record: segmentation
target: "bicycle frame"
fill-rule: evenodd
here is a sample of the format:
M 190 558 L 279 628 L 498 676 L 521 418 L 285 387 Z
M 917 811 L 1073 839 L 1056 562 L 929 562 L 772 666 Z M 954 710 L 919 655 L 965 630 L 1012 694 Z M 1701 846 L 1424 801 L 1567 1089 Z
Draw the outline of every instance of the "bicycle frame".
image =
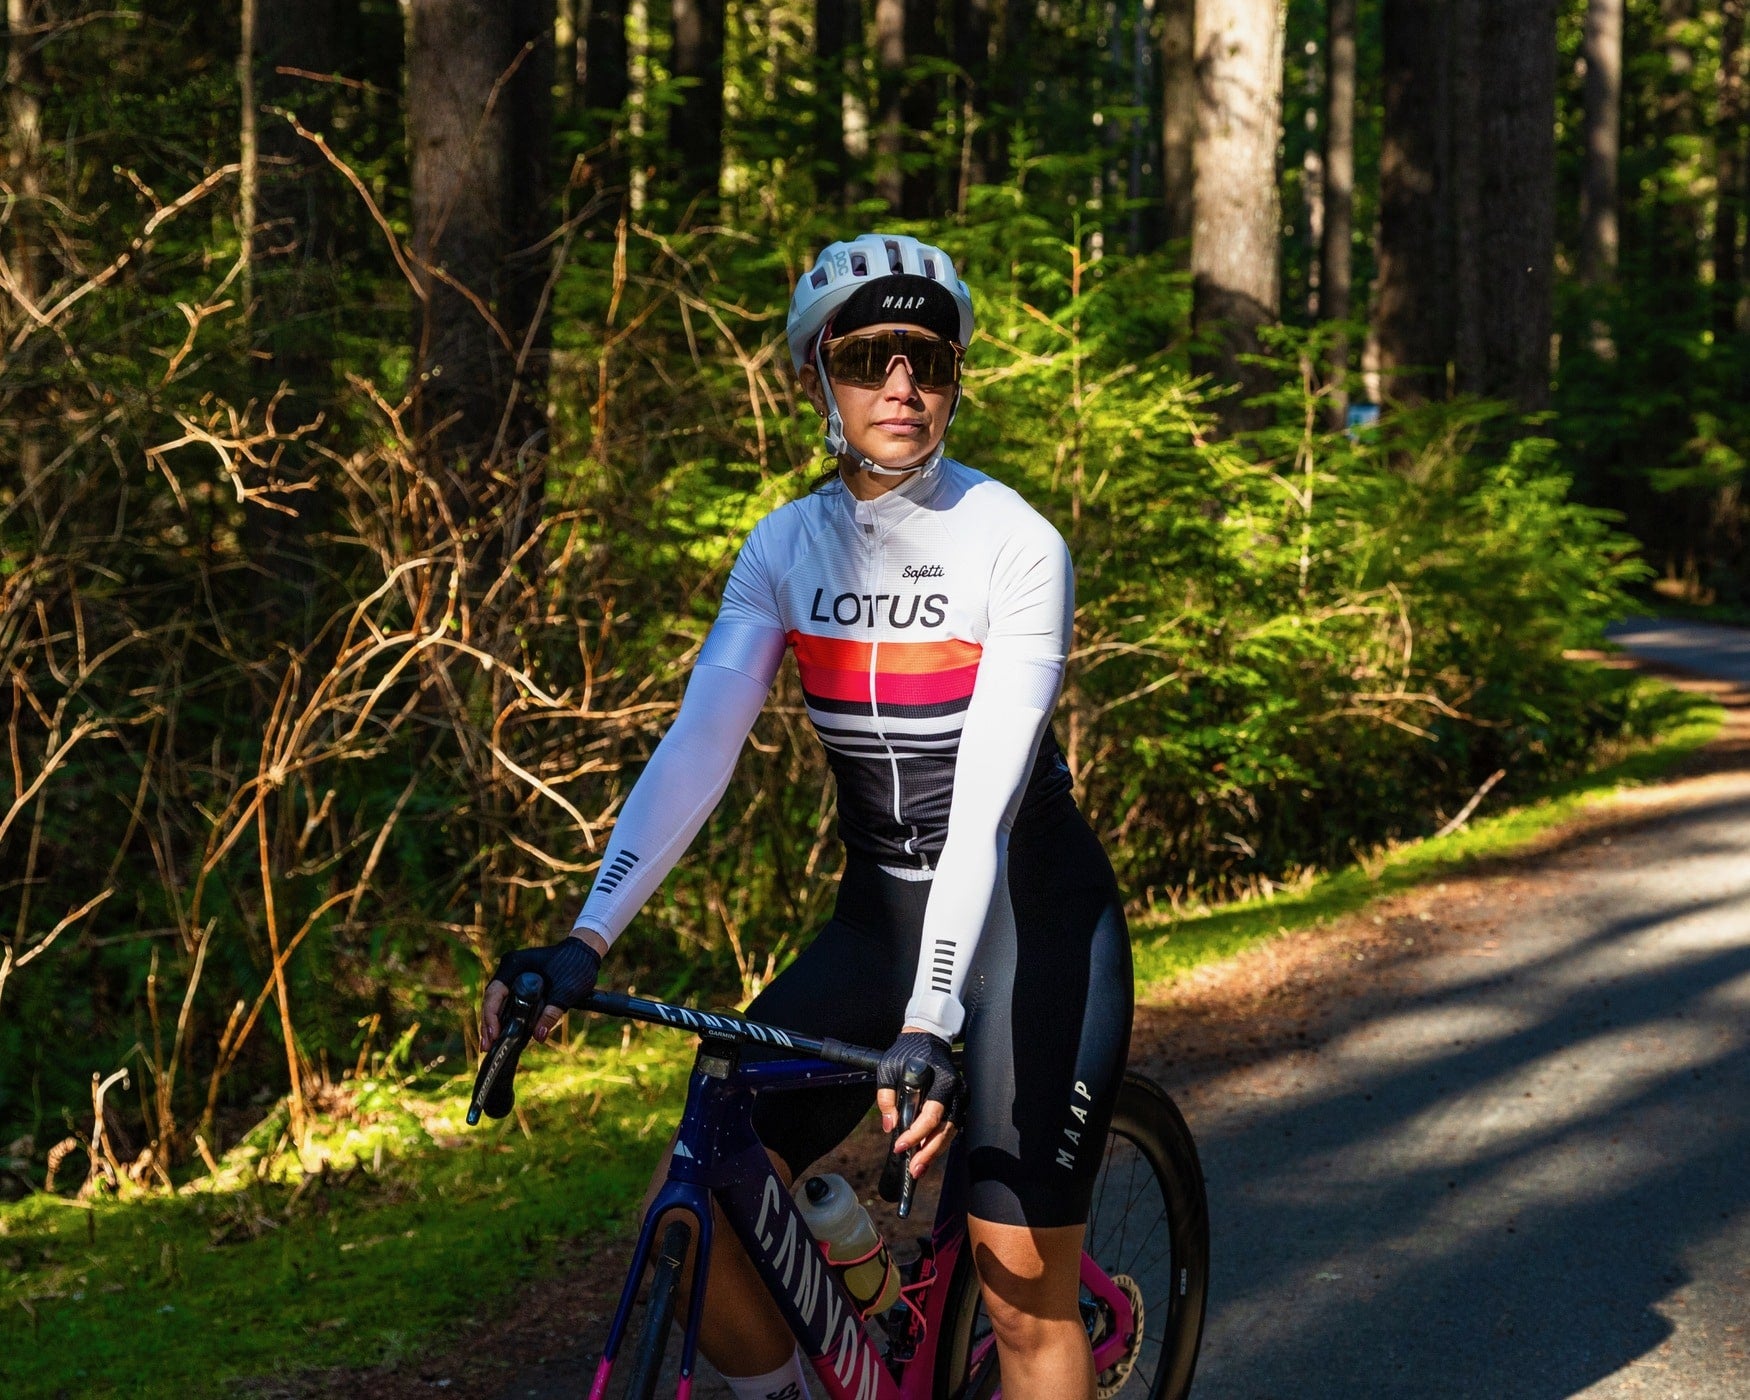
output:
M 863 1318 L 819 1246 L 754 1131 L 751 1115 L 755 1094 L 872 1081 L 872 1072 L 813 1057 L 739 1062 L 738 1039 L 792 1046 L 787 1033 L 744 1020 L 597 992 L 597 1009 L 704 1031 L 666 1180 L 645 1217 L 590 1393 L 590 1400 L 603 1400 L 624 1339 L 659 1220 L 669 1210 L 685 1211 L 695 1222 L 695 1265 L 683 1338 L 677 1400 L 689 1400 L 714 1226 L 710 1203 L 717 1201 L 831 1400 L 931 1400 L 937 1352 L 956 1264 L 965 1245 L 965 1176 L 959 1139 L 950 1146 L 940 1202 L 917 1282 L 924 1283 L 921 1336 L 896 1379 L 863 1324 Z M 1094 1354 L 1097 1372 L 1121 1357 L 1134 1321 L 1128 1297 L 1084 1253 L 1081 1284 L 1110 1309 L 1118 1324 Z

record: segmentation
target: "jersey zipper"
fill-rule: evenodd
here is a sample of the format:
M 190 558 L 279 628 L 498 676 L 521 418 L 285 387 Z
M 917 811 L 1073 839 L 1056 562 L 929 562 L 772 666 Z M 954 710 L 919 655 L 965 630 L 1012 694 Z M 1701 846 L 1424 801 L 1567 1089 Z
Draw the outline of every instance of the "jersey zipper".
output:
M 902 810 L 899 762 L 882 722 L 877 691 L 878 662 L 881 643 L 878 637 L 872 640 L 870 650 L 869 679 L 871 710 L 876 736 L 887 750 L 892 782 L 892 810 L 896 825 L 909 827 L 912 834 L 903 843 L 906 852 L 922 861 L 922 869 L 928 871 L 931 867 L 927 856 L 915 848 L 922 834 L 916 824 L 906 821 Z M 872 611 L 871 621 L 878 628 L 878 615 L 874 611 L 879 594 L 878 585 L 882 573 L 883 549 L 886 532 L 874 521 L 864 527 L 869 540 L 868 561 L 864 582 Z

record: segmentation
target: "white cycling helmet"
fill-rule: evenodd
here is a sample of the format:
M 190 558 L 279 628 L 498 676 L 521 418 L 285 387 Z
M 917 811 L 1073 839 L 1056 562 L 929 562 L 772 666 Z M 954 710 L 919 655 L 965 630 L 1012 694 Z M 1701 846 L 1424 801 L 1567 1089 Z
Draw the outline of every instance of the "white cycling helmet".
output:
M 785 332 L 797 372 L 814 357 L 833 317 L 855 294 L 886 277 L 919 277 L 936 284 L 950 295 L 959 322 L 955 342 L 963 347 L 969 344 L 975 324 L 970 293 L 946 252 L 905 235 L 866 233 L 850 241 L 833 243 L 821 252 L 813 269 L 798 282 L 791 303 Z M 930 469 L 941 458 L 945 447 L 940 442 L 924 460 L 896 469 L 875 462 L 850 445 L 844 431 L 841 414 L 829 378 L 822 376 L 821 389 L 827 410 L 823 427 L 827 450 L 837 456 L 848 456 L 860 468 L 880 476 L 904 476 Z M 959 405 L 958 387 L 948 421 L 950 427 Z
M 833 243 L 820 253 L 813 269 L 802 277 L 795 288 L 788 315 L 786 333 L 795 369 L 799 371 L 814 351 L 816 340 L 835 312 L 861 288 L 886 276 L 905 274 L 924 277 L 942 286 L 951 294 L 959 313 L 960 332 L 956 343 L 968 345 L 975 327 L 971 295 L 946 252 L 906 235 L 866 233 L 852 240 Z

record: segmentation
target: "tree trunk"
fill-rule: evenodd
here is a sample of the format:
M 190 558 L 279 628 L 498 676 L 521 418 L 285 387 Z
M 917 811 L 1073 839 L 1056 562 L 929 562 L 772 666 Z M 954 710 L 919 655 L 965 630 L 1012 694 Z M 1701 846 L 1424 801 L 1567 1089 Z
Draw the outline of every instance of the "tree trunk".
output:
M 1653 81 L 1655 151 L 1662 167 L 1669 168 L 1687 160 L 1686 150 L 1705 138 L 1707 122 L 1699 107 L 1694 70 L 1698 58 L 1691 47 L 1697 33 L 1697 0 L 1657 0 L 1664 65 Z M 1652 203 L 1645 230 L 1637 230 L 1634 243 L 1638 253 L 1644 250 L 1646 275 L 1663 283 L 1666 298 L 1687 297 L 1702 275 L 1700 249 L 1705 245 L 1703 197 L 1694 178 L 1671 181 L 1666 195 Z
M 1326 320 L 1345 322 L 1351 314 L 1356 78 L 1356 0 L 1327 0 L 1326 92 L 1327 112 L 1324 149 L 1324 183 L 1325 203 L 1321 250 L 1320 309 Z M 1347 406 L 1348 336 L 1340 334 L 1332 342 L 1329 374 L 1333 390 L 1333 418 L 1341 424 Z
M 997 43 L 991 65 L 991 103 L 1004 109 L 997 114 L 990 136 L 989 177 L 994 181 L 1004 180 L 1015 174 L 1011 158 L 1011 143 L 1016 123 L 1021 121 L 1029 109 L 1032 92 L 1033 70 L 1032 40 L 1038 0 L 1000 0 Z
M 46 282 L 40 265 L 41 249 L 33 227 L 42 193 L 41 164 L 43 76 L 40 61 L 40 36 L 32 31 L 43 18 L 30 0 L 7 0 L 6 109 L 8 132 L 5 152 L 6 184 L 16 197 L 8 211 L 12 272 L 21 291 L 35 303 Z
M 1277 319 L 1280 304 L 1279 211 L 1276 176 L 1282 69 L 1282 10 L 1276 0 L 1199 0 L 1196 17 L 1197 121 L 1192 249 L 1194 322 L 1210 347 L 1206 367 L 1225 383 L 1240 383 L 1243 397 L 1266 383 L 1256 368 L 1242 364 L 1239 356 L 1259 350 L 1258 328 Z M 1238 408 L 1226 415 L 1231 425 L 1247 421 L 1250 415 Z
M 1555 188 L 1556 0 L 1464 0 L 1477 17 L 1474 41 L 1463 35 L 1454 55 L 1462 64 L 1464 105 L 1455 111 L 1457 177 L 1460 193 L 1458 213 L 1458 318 L 1455 342 L 1455 384 L 1460 391 L 1512 400 L 1528 412 L 1546 405 L 1549 391 L 1555 244 Z M 1464 63 L 1469 47 L 1476 61 Z
M 934 155 L 934 126 L 943 98 L 941 77 L 908 74 L 900 103 L 904 136 L 902 143 L 901 212 L 905 218 L 919 220 L 938 217 L 944 212 L 941 182 L 944 163 L 934 158 L 905 161 L 904 145 L 908 142 L 918 147 L 917 156 Z M 926 59 L 941 59 L 946 57 L 934 0 L 904 0 L 904 42 L 907 65 Z
M 1194 151 L 1196 138 L 1198 101 L 1194 25 L 1194 0 L 1161 0 L 1162 160 L 1163 194 L 1166 236 L 1173 242 L 1189 241 L 1193 222 Z
M 682 92 L 681 104 L 671 109 L 669 125 L 670 143 L 679 161 L 682 196 L 701 195 L 706 205 L 715 205 L 720 190 L 723 141 L 723 52 L 725 32 L 725 0 L 670 0 L 673 31 L 670 69 L 676 79 L 692 81 Z
M 585 108 L 604 114 L 618 114 L 630 95 L 630 62 L 627 38 L 627 0 L 588 0 L 588 8 L 583 30 L 582 101 Z
M 627 36 L 627 0 L 587 0 L 580 47 L 579 93 L 581 106 L 588 114 L 588 132 L 595 151 L 591 174 L 598 191 L 608 192 L 610 202 L 604 211 L 604 224 L 612 229 L 629 180 L 625 135 L 620 126 L 631 91 L 631 61 Z
M 1746 0 L 1722 0 L 1721 52 L 1714 134 L 1717 193 L 1713 243 L 1714 282 L 1713 291 L 1713 328 L 1717 341 L 1730 337 L 1740 328 L 1739 315 L 1743 292 L 1743 266 L 1738 244 L 1743 230 L 1746 195 L 1745 151 L 1747 106 L 1746 57 L 1744 42 Z
M 331 0 L 245 0 L 255 11 L 254 86 L 258 103 L 256 221 L 252 231 L 252 258 L 258 277 L 280 267 L 305 269 L 332 256 L 335 191 L 327 161 L 311 142 L 300 136 L 282 113 L 291 112 L 308 130 L 323 131 L 332 102 L 332 87 L 304 74 L 328 75 L 336 68 L 336 8 Z M 296 316 L 326 298 L 326 291 L 305 281 L 282 289 L 292 300 L 275 293 L 263 312 Z
M 40 60 L 40 36 L 29 31 L 46 17 L 30 0 L 7 0 L 5 184 L 14 196 L 7 211 L 9 254 L 18 297 L 34 307 L 40 302 L 49 282 L 38 216 L 42 194 L 42 162 L 41 151 L 43 75 Z M 20 476 L 31 499 L 32 513 L 40 520 L 54 513 L 45 495 L 43 444 L 31 427 L 32 406 L 40 396 L 27 390 L 19 394 L 17 453 Z M 0 324 L 9 335 L 22 313 L 9 297 Z
M 575 104 L 582 46 L 578 25 L 580 0 L 560 0 L 556 0 L 555 19 L 555 61 L 554 72 L 556 105 L 559 111 L 569 112 Z M 586 7 L 589 0 L 581 0 Z
M 504 508 L 515 521 L 503 546 L 514 548 L 538 511 L 541 457 L 545 424 L 548 330 L 536 310 L 548 269 L 548 254 L 538 246 L 551 228 L 546 167 L 551 129 L 552 0 L 411 0 L 408 50 L 408 99 L 414 252 L 421 296 L 415 315 L 413 423 L 432 471 L 449 485 L 449 501 L 458 521 Z M 505 501 L 494 477 L 522 497 Z
M 993 150 L 989 108 L 991 70 L 992 0 L 958 0 L 954 8 L 954 59 L 960 73 L 956 89 L 962 134 L 962 155 L 956 202 L 957 209 L 964 212 L 968 187 L 990 181 Z
M 878 195 L 894 213 L 902 208 L 904 189 L 902 158 L 904 149 L 904 78 L 906 63 L 906 22 L 907 0 L 876 0 L 875 17 L 878 82 L 875 186 Z
M 821 203 L 840 208 L 845 205 L 849 177 L 848 154 L 845 141 L 844 104 L 851 15 L 846 0 L 815 0 L 815 14 L 817 93 L 815 127 L 816 190 Z
M 314 133 L 326 130 L 334 89 L 315 75 L 329 75 L 336 68 L 338 13 L 332 0 L 243 0 L 240 67 L 242 96 L 242 199 L 248 311 L 256 351 L 248 370 L 255 397 L 264 402 L 282 393 L 274 420 L 283 430 L 314 421 L 329 409 L 335 388 L 335 176 L 319 150 L 295 129 L 287 114 Z M 279 586 L 264 592 L 265 627 L 276 631 L 287 609 L 312 613 L 319 605 L 317 549 L 329 527 L 331 498 L 321 490 L 286 490 L 277 498 L 290 512 L 256 506 L 245 514 L 245 544 L 252 561 Z M 301 443 L 289 443 L 279 458 L 280 483 L 289 488 L 320 479 L 320 460 Z
M 1144 176 L 1155 135 L 1149 123 L 1141 117 L 1132 117 L 1127 121 L 1129 153 L 1125 190 L 1130 204 L 1128 251 L 1133 255 L 1158 244 L 1159 219 L 1149 216 L 1143 206 Z M 1150 40 L 1155 0 L 1132 0 L 1130 44 L 1131 107 L 1146 114 L 1151 106 L 1152 78 L 1155 56 Z
M 1618 178 L 1621 137 L 1621 93 L 1623 50 L 1624 0 L 1588 0 L 1583 39 L 1584 79 L 1585 162 L 1581 194 L 1580 279 L 1586 286 L 1599 287 L 1614 281 L 1619 255 Z
M 1383 397 L 1408 403 L 1444 395 L 1453 334 L 1451 140 L 1451 49 L 1455 35 L 1451 0 L 1385 0 L 1382 13 L 1383 112 L 1376 286 L 1373 302 L 1373 335 Z

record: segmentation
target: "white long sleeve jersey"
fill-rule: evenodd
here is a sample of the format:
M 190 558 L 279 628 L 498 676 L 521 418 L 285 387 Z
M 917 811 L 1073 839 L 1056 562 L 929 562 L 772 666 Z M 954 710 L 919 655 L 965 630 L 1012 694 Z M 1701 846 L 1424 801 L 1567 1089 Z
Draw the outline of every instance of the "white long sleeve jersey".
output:
M 908 878 L 932 880 L 923 930 L 923 950 L 906 1021 L 952 1039 L 964 1017 L 960 994 L 973 952 L 988 920 L 1009 917 L 1006 883 L 1007 836 L 1022 807 L 1067 793 L 1069 772 L 1049 729 L 1070 641 L 1074 580 L 1066 547 L 1056 530 L 1012 489 L 946 458 L 880 497 L 860 502 L 837 481 L 773 512 L 755 527 L 739 554 L 677 717 L 628 798 L 578 922 L 611 943 L 672 867 L 717 803 L 787 650 L 794 652 L 810 719 L 824 745 L 838 785 L 839 832 L 849 851 Z

